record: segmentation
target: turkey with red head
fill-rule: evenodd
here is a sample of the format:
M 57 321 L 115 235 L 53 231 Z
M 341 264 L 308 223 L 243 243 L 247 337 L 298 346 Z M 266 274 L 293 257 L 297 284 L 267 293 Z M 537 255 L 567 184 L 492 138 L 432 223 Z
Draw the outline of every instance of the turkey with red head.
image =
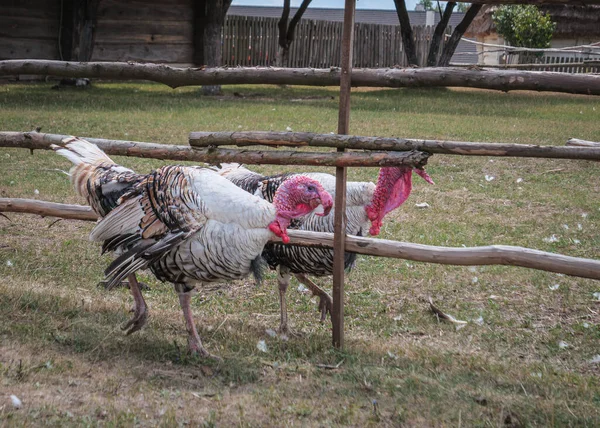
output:
M 117 200 L 116 206 L 97 224 L 90 234 L 90 240 L 103 242 L 105 251 L 117 250 L 120 254 L 105 271 L 109 289 L 138 270 L 149 268 L 159 280 L 172 282 L 178 294 L 186 325 L 190 350 L 203 356 L 211 356 L 202 344 L 192 317 L 190 305 L 191 291 L 197 286 L 217 281 L 240 279 L 257 269 L 263 248 L 274 235 L 281 237 L 283 241 L 289 240 L 286 230 L 291 221 L 307 215 L 322 204 L 323 208 L 322 216 L 328 214 L 333 204 L 331 197 L 318 182 L 308 177 L 298 176 L 283 183 L 274 195 L 273 203 L 249 194 L 210 169 L 198 167 L 165 166 L 141 178 Z M 70 151 L 68 146 L 64 149 L 58 149 L 58 153 L 70 157 L 63 150 Z M 104 163 L 110 160 L 105 155 Z
M 385 167 L 380 169 L 377 185 L 371 182 L 347 182 L 346 209 L 346 233 L 350 235 L 365 236 L 368 232 L 372 235 L 378 235 L 382 226 L 384 217 L 391 211 L 402 205 L 411 194 L 413 171 L 432 185 L 433 181 L 423 169 L 401 166 L 399 167 Z M 279 332 L 285 335 L 289 332 L 285 294 L 292 274 L 319 298 L 319 309 L 321 313 L 321 321 L 325 320 L 327 313 L 331 311 L 332 301 L 330 295 L 312 281 L 307 275 L 322 276 L 331 275 L 333 270 L 333 250 L 324 248 L 295 246 L 270 243 L 265 246 L 263 256 L 271 268 L 278 269 L 281 317 Z M 279 187 L 288 180 L 301 176 L 311 178 L 319 182 L 335 198 L 335 176 L 324 173 L 294 173 L 264 176 L 237 164 L 223 164 L 219 171 L 221 175 L 248 192 L 270 201 Z M 320 216 L 313 214 L 291 223 L 291 229 L 334 233 L 334 209 L 328 215 Z M 349 269 L 354 265 L 356 253 L 345 253 L 345 268 Z

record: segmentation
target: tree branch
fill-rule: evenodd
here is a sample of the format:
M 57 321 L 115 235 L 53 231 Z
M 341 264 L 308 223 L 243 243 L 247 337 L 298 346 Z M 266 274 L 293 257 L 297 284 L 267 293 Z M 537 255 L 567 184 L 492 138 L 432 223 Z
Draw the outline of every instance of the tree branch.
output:
M 483 6 L 483 4 L 472 4 L 467 11 L 459 24 L 454 29 L 450 38 L 444 47 L 442 54 L 438 63 L 441 66 L 448 66 L 459 42 L 471 23 Z
M 456 2 L 448 2 L 442 15 L 435 29 L 433 34 L 428 56 L 427 61 L 427 67 L 434 67 L 437 63 L 437 59 L 440 47 L 447 26 L 454 9 Z
M 418 66 L 418 61 L 416 53 L 415 43 L 410 20 L 406 7 L 405 0 L 394 0 L 399 21 L 401 34 L 403 45 L 407 59 L 409 65 L 413 65 Z
M 303 0 L 298 10 L 297 10 L 289 24 L 286 36 L 286 45 L 288 49 L 294 39 L 295 29 L 298 23 L 302 17 L 312 0 Z

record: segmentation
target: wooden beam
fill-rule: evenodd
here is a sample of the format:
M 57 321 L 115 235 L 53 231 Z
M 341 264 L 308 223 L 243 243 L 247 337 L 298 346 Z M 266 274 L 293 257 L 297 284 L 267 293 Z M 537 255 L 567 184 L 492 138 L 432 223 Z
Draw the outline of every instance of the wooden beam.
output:
M 95 30 L 97 22 L 97 13 L 99 0 L 64 0 L 60 6 L 60 21 L 62 25 L 59 35 L 59 51 L 61 56 L 64 60 L 77 61 L 89 61 L 92 57 L 95 35 Z M 79 77 L 89 77 L 87 76 L 76 76 Z
M 344 278 L 346 223 L 346 192 L 347 170 L 343 167 L 336 167 L 336 186 L 334 222 L 334 246 L 333 269 L 333 306 L 331 315 L 333 328 L 332 341 L 334 346 L 341 349 L 344 345 Z M 345 134 L 349 133 L 351 85 L 354 32 L 355 6 L 356 0 L 346 0 L 345 4 L 343 28 L 342 33 L 340 94 L 338 118 L 338 134 Z M 337 148 L 338 154 L 343 154 L 345 148 Z
M 44 60 L 0 60 L 0 76 L 9 76 L 22 74 L 67 77 L 82 77 L 118 80 L 147 80 L 162 83 L 174 88 L 184 86 L 248 84 L 274 84 L 328 86 L 336 86 L 340 84 L 340 69 L 282 68 L 271 67 L 265 68 L 177 68 L 162 64 L 110 62 L 91 62 L 85 63 Z M 592 95 L 600 95 L 600 75 L 592 74 L 570 74 L 551 72 L 479 69 L 467 69 L 456 67 L 428 67 L 420 68 L 353 69 L 352 74 L 352 85 L 356 87 L 465 87 L 498 90 L 506 92 L 514 90 L 546 91 Z
M 431 263 L 468 266 L 473 265 L 498 265 L 517 266 L 580 277 L 600 280 L 600 260 L 574 257 L 515 246 L 497 245 L 478 247 L 463 247 L 457 248 L 425 245 L 388 240 L 354 236 L 347 236 L 345 240 L 346 251 L 367 255 L 403 259 Z M 72 205 L 33 200 L 10 198 L 0 198 L 0 212 L 14 212 L 35 214 L 43 216 L 92 221 L 97 219 L 89 206 Z M 290 244 L 303 246 L 332 248 L 334 244 L 334 235 L 329 233 L 288 230 Z M 272 242 L 281 242 L 280 238 L 273 237 Z
M 95 144 L 106 153 L 110 155 L 131 156 L 144 158 L 161 159 L 195 162 L 204 162 L 215 165 L 226 162 L 236 162 L 248 164 L 335 166 L 345 167 L 354 166 L 370 166 L 375 167 L 404 165 L 418 167 L 425 165 L 430 154 L 416 151 L 399 153 L 377 152 L 354 152 L 338 153 L 281 151 L 271 150 L 263 151 L 207 148 L 199 149 L 188 146 L 184 146 L 82 137 L 84 139 Z M 63 139 L 70 136 L 65 135 L 30 132 L 0 132 L 0 147 L 49 150 L 52 144 L 61 145 Z
M 593 145 L 587 148 L 575 147 L 530 145 L 516 144 L 446 141 L 442 140 L 428 140 L 401 138 L 368 137 L 333 134 L 321 134 L 297 132 L 275 132 L 250 131 L 246 132 L 190 132 L 189 143 L 195 147 L 214 147 L 224 145 L 235 145 L 240 147 L 262 145 L 274 147 L 280 146 L 291 147 L 321 147 L 389 151 L 400 151 L 417 150 L 434 154 L 441 154 L 483 156 L 527 157 L 593 160 L 600 160 L 600 149 Z

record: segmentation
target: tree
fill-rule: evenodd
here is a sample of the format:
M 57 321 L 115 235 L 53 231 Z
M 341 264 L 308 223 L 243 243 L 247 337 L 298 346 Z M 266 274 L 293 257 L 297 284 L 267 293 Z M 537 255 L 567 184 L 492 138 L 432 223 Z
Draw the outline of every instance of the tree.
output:
M 545 14 L 533 5 L 512 5 L 510 6 L 502 6 L 495 11 L 492 18 L 497 28 L 498 33 L 512 46 L 534 48 L 545 48 L 549 47 L 556 24 L 552 22 L 549 14 Z
M 426 65 L 429 66 L 434 66 L 437 64 L 439 51 L 445 31 L 447 26 L 453 10 L 456 5 L 456 2 L 447 2 L 443 14 L 440 12 L 441 16 L 440 20 L 436 26 L 432 38 Z M 438 1 L 438 8 L 442 8 L 441 7 Z
M 481 9 L 484 4 L 471 4 L 460 23 L 456 26 L 449 40 L 444 47 L 444 48 L 438 60 L 437 57 L 441 42 L 450 17 L 455 4 L 454 2 L 448 2 L 440 22 L 435 29 L 427 61 L 427 65 L 448 66 L 450 59 L 454 53 L 461 38 L 477 14 Z M 418 59 L 416 53 L 415 42 L 406 5 L 404 0 L 394 0 L 395 5 L 400 24 L 400 30 L 404 49 L 409 65 L 414 66 L 418 66 Z
M 282 15 L 278 23 L 279 35 L 278 39 L 279 49 L 277 60 L 277 66 L 283 66 L 287 65 L 290 46 L 294 40 L 295 31 L 296 27 L 312 0 L 303 0 L 299 8 L 289 22 L 288 22 L 290 10 L 290 0 L 284 0 Z

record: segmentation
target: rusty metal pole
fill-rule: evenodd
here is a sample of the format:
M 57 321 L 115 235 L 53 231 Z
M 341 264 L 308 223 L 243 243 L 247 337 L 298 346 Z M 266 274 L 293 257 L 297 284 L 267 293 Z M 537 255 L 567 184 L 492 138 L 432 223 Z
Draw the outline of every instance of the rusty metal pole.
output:
M 343 348 L 344 340 L 344 317 L 343 313 L 344 307 L 344 265 L 346 222 L 346 179 L 347 175 L 345 167 L 336 167 L 336 185 L 334 231 L 333 295 L 332 321 L 333 327 L 333 346 L 339 348 Z M 351 77 L 352 67 L 355 11 L 355 0 L 346 0 L 345 4 L 342 45 L 341 62 L 340 94 L 338 128 L 338 134 L 349 134 Z M 345 150 L 341 148 L 338 152 Z

